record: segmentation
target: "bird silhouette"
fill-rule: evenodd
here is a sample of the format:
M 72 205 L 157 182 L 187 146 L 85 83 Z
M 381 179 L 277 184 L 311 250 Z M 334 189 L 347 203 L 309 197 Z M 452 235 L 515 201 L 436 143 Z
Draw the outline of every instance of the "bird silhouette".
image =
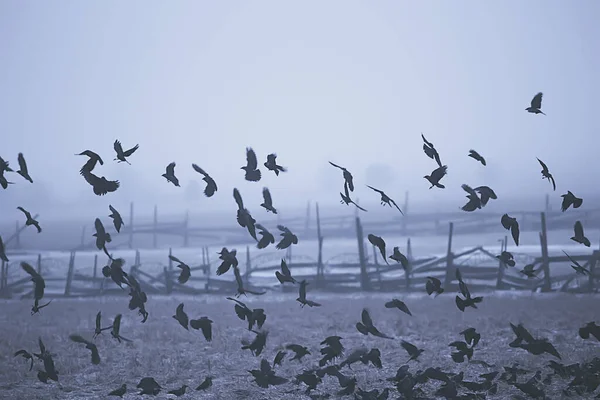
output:
M 251 331 L 256 334 L 256 335 L 252 342 L 248 343 L 247 341 L 242 341 L 243 345 L 241 349 L 244 350 L 250 350 L 254 356 L 259 356 L 264 349 L 268 335 L 268 331 Z
M 42 229 L 40 226 L 38 221 L 34 219 L 33 218 L 30 212 L 19 206 L 19 207 L 16 208 L 21 211 L 25 215 L 26 219 L 25 226 L 33 226 L 36 228 L 38 233 L 41 233 Z
M 120 141 L 116 139 L 113 146 L 116 153 L 116 157 L 117 158 L 113 159 L 119 162 L 125 162 L 128 164 L 130 164 L 128 160 L 126 158 L 131 156 L 139 147 L 139 144 L 137 144 L 133 147 L 127 150 L 128 151 L 123 151 L 122 145 Z
M 106 244 L 112 241 L 110 234 L 106 231 L 103 224 L 99 218 L 96 218 L 94 223 L 96 231 L 92 236 L 96 238 L 95 243 L 98 250 L 102 250 L 111 258 L 106 248 Z
M 528 279 L 535 278 L 537 274 L 534 264 L 526 264 L 521 271 L 518 271 L 522 274 L 526 276 L 527 276 Z
M 333 163 L 334 162 L 329 161 L 330 164 L 335 167 L 342 170 L 343 172 L 343 177 L 345 181 L 345 183 L 349 189 L 350 192 L 353 192 L 354 190 L 353 176 L 352 175 L 347 169 L 343 167 Z
M 182 387 L 168 391 L 168 394 L 174 395 L 177 397 L 179 397 L 185 395 L 186 390 L 188 387 L 187 385 L 183 385 Z
M 273 153 L 268 155 L 267 156 L 267 161 L 263 164 L 268 170 L 272 171 L 278 176 L 280 172 L 285 172 L 288 170 L 287 169 L 279 165 L 277 165 L 276 161 L 277 155 Z
M 205 390 L 209 389 L 212 385 L 212 377 L 209 376 L 205 378 L 205 379 L 195 390 L 199 391 L 201 390 Z
M 389 262 L 387 261 L 386 250 L 386 244 L 383 238 L 372 234 L 369 234 L 367 238 L 370 243 L 374 246 L 378 248 L 382 257 L 385 262 L 389 265 Z
M 252 216 L 248 210 L 244 206 L 243 201 L 240 193 L 238 189 L 234 187 L 233 192 L 233 196 L 236 203 L 238 207 L 237 214 L 237 222 L 241 227 L 245 227 L 248 231 L 251 237 L 257 240 L 256 233 L 256 220 Z
M 219 257 L 222 261 L 216 272 L 217 276 L 223 275 L 225 273 L 232 267 L 236 268 L 238 265 L 238 261 L 236 256 L 237 252 L 235 249 L 229 251 L 227 248 L 223 247 L 221 251 L 217 253 L 220 255 Z
M 574 269 L 577 274 L 584 275 L 590 275 L 589 270 L 588 270 L 575 260 L 563 250 L 563 252 L 568 258 L 571 262 L 572 263 L 571 267 Z
M 472 149 L 468 151 L 470 152 L 469 153 L 468 156 L 479 162 L 484 166 L 486 166 L 486 162 L 485 158 L 481 156 L 478 152 Z
M 368 310 L 364 307 L 361 314 L 361 322 L 356 323 L 356 327 L 358 331 L 364 335 L 370 334 L 377 337 L 388 339 L 393 339 L 393 338 L 382 333 L 375 327 L 372 320 Z
M 309 283 L 305 280 L 302 280 L 299 284 L 299 297 L 295 300 L 297 301 L 301 304 L 301 308 L 302 308 L 307 305 L 310 307 L 319 307 L 322 305 L 321 304 L 313 301 L 306 298 L 306 287 Z
M 381 205 L 387 205 L 391 207 L 392 207 L 392 203 L 398 210 L 403 215 L 404 215 L 402 211 L 395 201 L 385 194 L 384 192 L 369 185 L 365 185 L 368 187 L 381 195 Z
M 227 299 L 238 303 L 234 305 L 234 310 L 236 314 L 240 320 L 246 320 L 248 323 L 248 330 L 252 330 L 255 324 L 259 329 L 261 329 L 266 320 L 266 315 L 263 308 L 255 309 L 250 309 L 247 305 L 240 301 L 231 297 L 227 297 Z
M 423 148 L 423 150 L 428 157 L 436 161 L 436 162 L 440 168 L 442 167 L 442 163 L 441 163 L 439 154 L 432 143 L 426 140 L 426 139 L 422 133 L 421 134 L 422 140 L 424 141 Z
M 588 247 L 592 246 L 588 238 L 584 235 L 584 231 L 582 223 L 580 221 L 576 221 L 574 225 L 574 236 L 570 238 L 570 239 L 587 247 Z
M 442 287 L 441 281 L 437 278 L 433 277 L 427 277 L 426 287 L 426 291 L 428 295 L 431 295 L 432 293 L 436 293 L 435 297 L 436 297 L 444 292 L 444 290 Z
M 18 351 L 14 353 L 13 357 L 22 356 L 25 360 L 29 360 L 30 362 L 30 366 L 29 371 L 31 371 L 33 367 L 34 362 L 33 355 L 25 350 L 21 349 L 23 350 L 18 350 Z
M 95 338 L 99 335 L 105 330 L 112 329 L 112 325 L 104 328 L 101 327 L 101 311 L 99 311 L 96 316 L 95 323 L 95 331 L 93 337 L 94 338 Z
M 275 275 L 279 282 L 282 284 L 285 282 L 294 283 L 297 281 L 293 278 L 285 260 L 286 259 L 281 259 L 281 263 L 280 266 L 281 272 L 277 271 L 275 271 Z
M 566 194 L 560 195 L 563 199 L 561 205 L 561 211 L 564 212 L 571 206 L 575 209 L 580 207 L 583 203 L 583 199 L 577 197 L 570 191 L 569 190 Z
M 127 386 L 126 384 L 122 384 L 120 387 L 108 393 L 108 396 L 115 396 L 120 397 L 122 398 L 125 394 L 127 390 Z
M 135 388 L 141 389 L 138 395 L 142 395 L 146 394 L 155 396 L 160 393 L 162 387 L 158 384 L 154 378 L 150 377 L 143 377 Z
M 519 245 L 519 237 L 520 233 L 519 226 L 517 219 L 509 216 L 508 214 L 503 214 L 501 218 L 501 223 L 503 227 L 511 232 L 511 235 L 514 241 L 517 246 Z
M 34 305 L 32 308 L 32 315 L 39 312 L 40 309 L 48 305 L 49 303 L 42 306 L 38 305 L 39 300 L 43 299 L 46 284 L 43 278 L 31 265 L 26 262 L 21 262 L 20 264 L 23 270 L 30 276 L 32 281 L 34 285 L 33 296 L 34 294 Z
M 530 113 L 538 114 L 542 114 L 545 115 L 541 110 L 543 93 L 541 92 L 540 92 L 535 95 L 531 101 L 530 106 L 524 109 Z
M 112 325 L 111 336 L 115 339 L 119 341 L 120 344 L 122 340 L 127 342 L 131 342 L 131 340 L 124 337 L 120 335 L 120 327 L 122 315 L 121 314 L 117 314 L 114 319 Z
M 23 153 L 18 153 L 18 158 L 19 170 L 15 171 L 30 183 L 34 183 L 28 172 L 28 168 Z
M 496 256 L 504 265 L 510 267 L 514 267 L 515 265 L 514 257 L 511 252 L 506 251 L 502 251 L 500 255 Z
M 176 164 L 175 162 L 171 162 L 171 163 L 167 165 L 165 173 L 161 175 L 169 182 L 172 183 L 175 187 L 180 187 L 179 181 L 177 177 L 175 175 L 175 168 Z
M 184 306 L 184 303 L 180 303 L 177 307 L 176 310 L 175 315 L 172 316 L 181 326 L 187 330 L 189 330 L 188 327 L 189 319 L 187 313 L 183 310 Z
M 83 171 L 83 176 L 86 181 L 93 187 L 93 191 L 96 195 L 101 196 L 114 192 L 120 187 L 120 183 L 118 180 L 108 181 L 104 176 L 100 177 L 97 176 L 91 172 Z
M 353 204 L 359 209 L 362 211 L 367 212 L 367 210 L 361 207 L 357 204 L 350 198 L 348 186 L 347 182 L 345 182 L 344 185 L 344 194 L 340 193 L 341 199 L 343 199 L 339 202 L 342 204 L 350 205 L 348 204 Z
M 296 344 L 290 344 L 285 347 L 285 348 L 290 351 L 294 352 L 294 357 L 291 358 L 290 361 L 296 360 L 301 361 L 304 356 L 309 355 L 311 354 L 307 347 Z
M 237 284 L 237 292 L 236 296 L 238 297 L 242 295 L 246 296 L 247 293 L 255 295 L 263 295 L 267 292 L 258 292 L 251 290 L 245 288 L 244 285 L 239 268 L 235 267 L 233 268 L 234 272 L 234 276 Z
M 176 267 L 180 268 L 181 270 L 180 274 L 178 278 L 178 282 L 181 284 L 185 284 L 189 279 L 191 275 L 191 270 L 190 266 L 183 262 L 179 259 L 172 255 L 168 255 L 169 259 L 176 263 Z
M 260 224 L 256 223 L 255 226 L 261 236 L 261 238 L 258 242 L 256 247 L 259 249 L 263 249 L 272 244 L 276 241 L 274 237 L 265 227 Z
M 117 233 L 120 233 L 120 229 L 124 224 L 123 220 L 119 212 L 111 205 L 109 205 L 109 209 L 112 213 L 108 216 L 113 220 L 113 224 Z
M 212 340 L 212 325 L 213 321 L 207 317 L 204 316 L 198 319 L 194 319 L 190 320 L 190 326 L 194 329 L 198 330 L 199 329 L 201 330 L 206 341 L 211 342 Z
M 497 195 L 496 194 L 490 187 L 486 186 L 480 186 L 473 189 L 475 192 L 479 193 L 482 207 L 486 206 L 490 199 L 497 199 Z
M 203 180 L 205 181 L 206 185 L 205 189 L 204 190 L 204 195 L 207 197 L 211 197 L 215 194 L 218 189 L 217 185 L 214 179 L 201 168 L 196 164 L 192 164 L 192 168 L 197 172 L 203 175 Z
M 110 258 L 110 263 L 102 268 L 102 273 L 106 278 L 110 277 L 112 281 L 116 284 L 122 289 L 124 289 L 122 285 L 124 284 L 130 287 L 129 277 L 127 273 L 122 269 L 126 261 L 122 258 L 115 258 L 117 259 Z
M 86 173 L 90 173 L 95 167 L 97 163 L 104 165 L 102 158 L 96 153 L 90 150 L 86 150 L 82 152 L 74 155 L 83 155 L 88 157 L 88 160 L 80 170 L 80 174 L 84 177 Z
M 265 208 L 268 212 L 272 212 L 273 214 L 277 214 L 277 210 L 273 207 L 271 195 L 269 189 L 265 186 L 262 191 L 263 197 L 263 203 L 261 203 L 261 207 Z
M 86 349 L 90 350 L 91 352 L 91 360 L 92 364 L 96 365 L 100 364 L 101 361 L 98 350 L 95 344 L 87 340 L 80 335 L 74 334 L 73 334 L 69 336 L 70 340 L 77 343 L 85 344 Z
M 431 185 L 429 189 L 433 188 L 434 186 L 442 189 L 446 187 L 444 185 L 439 183 L 442 178 L 447 174 L 447 167 L 448 166 L 444 165 L 432 171 L 431 175 L 427 175 L 423 177 L 428 180 Z
M 256 182 L 260 181 L 261 177 L 261 172 L 258 168 L 258 164 L 256 154 L 252 148 L 248 147 L 246 149 L 246 159 L 247 163 L 246 166 L 241 167 L 245 172 L 245 180 L 252 182 Z
M 404 340 L 402 340 L 401 343 L 402 348 L 407 352 L 410 357 L 407 361 L 408 362 L 412 360 L 418 361 L 418 357 L 424 352 L 424 349 L 419 349 L 418 347 L 411 343 Z
M 295 244 L 294 245 L 298 243 L 298 237 L 294 234 L 286 227 L 282 225 L 277 225 L 277 227 L 282 233 L 279 235 L 283 237 L 282 238 L 278 244 L 276 245 L 276 249 L 285 249 L 289 247 L 293 244 Z
M 409 309 L 404 302 L 398 299 L 395 298 L 385 303 L 385 308 L 391 309 L 392 308 L 396 308 L 405 313 L 411 316 L 412 316 L 412 314 Z
M 482 202 L 475 190 L 470 187 L 470 186 L 466 184 L 462 184 L 461 187 L 464 191 L 468 193 L 467 197 L 469 200 L 461 209 L 468 212 L 471 212 L 482 208 Z
M 400 252 L 399 247 L 397 247 L 397 246 L 393 248 L 393 253 L 388 257 L 391 259 L 401 264 L 404 271 L 408 271 L 410 268 L 410 264 L 408 259 L 405 255 Z
M 541 170 L 542 178 L 543 179 L 548 179 L 549 182 L 551 182 L 554 192 L 556 189 L 556 184 L 553 175 L 550 173 L 548 168 L 546 164 L 538 158 L 537 159 L 538 161 L 542 167 L 542 172 Z
M 584 326 L 580 328 L 578 332 L 579 336 L 583 339 L 588 339 L 590 335 L 590 334 L 595 337 L 597 341 L 600 341 L 600 326 L 596 325 L 596 323 L 592 321 L 588 323 Z

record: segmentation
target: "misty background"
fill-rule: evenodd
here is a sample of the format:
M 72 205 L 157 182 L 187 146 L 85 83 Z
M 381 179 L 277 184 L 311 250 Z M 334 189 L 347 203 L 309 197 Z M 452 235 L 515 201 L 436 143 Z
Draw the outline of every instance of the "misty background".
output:
M 550 193 L 554 209 L 560 205 L 560 195 L 570 190 L 589 203 L 598 200 L 597 166 L 600 52 L 600 4 L 596 1 L 553 1 L 456 2 L 362 1 L 255 2 L 63 1 L 0 1 L 0 155 L 16 168 L 18 152 L 24 152 L 34 184 L 30 184 L 14 173 L 6 176 L 15 184 L 0 192 L 0 224 L 9 226 L 22 217 L 17 204 L 40 215 L 40 222 L 95 218 L 107 214 L 110 203 L 127 219 L 130 200 L 135 202 L 137 215 L 151 216 L 155 203 L 162 214 L 182 215 L 188 209 L 195 214 L 214 215 L 230 209 L 231 223 L 235 219 L 232 187 L 239 188 L 249 209 L 258 213 L 262 186 L 268 186 L 281 215 L 304 211 L 308 199 L 343 214 L 355 210 L 338 204 L 343 186 L 342 172 L 328 165 L 329 160 L 348 168 L 354 174 L 360 205 L 379 209 L 379 196 L 363 185 L 368 184 L 384 190 L 402 206 L 405 192 L 410 192 L 410 212 L 455 212 L 465 202 L 461 184 L 492 186 L 502 201 L 490 202 L 486 211 L 543 210 L 545 193 Z M 105 163 L 93 172 L 122 182 L 118 191 L 97 197 L 78 171 L 87 158 L 73 155 L 89 148 L 103 156 Z M 260 167 L 271 151 L 289 171 L 278 177 L 262 167 L 263 179 L 258 183 L 244 182 L 245 148 L 250 145 L 257 153 Z M 437 166 L 422 152 L 421 132 L 435 145 L 448 169 L 444 190 L 432 189 L 424 178 Z M 202 196 L 204 184 L 190 163 L 197 163 L 215 178 L 220 189 L 212 199 Z M 113 140 L 120 139 L 125 150 L 139 143 L 140 149 L 129 158 L 132 165 L 114 162 Z M 542 108 L 547 116 L 526 113 L 531 99 L 539 90 L 544 93 Z M 557 182 L 557 192 L 542 178 L 536 156 L 547 163 Z M 180 189 L 161 178 L 167 164 L 175 160 Z M 466 155 L 471 147 L 487 158 L 486 168 Z

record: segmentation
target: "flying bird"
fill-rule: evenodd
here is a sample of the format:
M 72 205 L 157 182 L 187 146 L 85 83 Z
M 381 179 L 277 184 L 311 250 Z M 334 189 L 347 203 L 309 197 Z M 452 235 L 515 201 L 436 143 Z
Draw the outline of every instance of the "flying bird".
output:
M 233 196 L 236 203 L 238 207 L 237 214 L 237 221 L 240 226 L 246 228 L 251 236 L 257 241 L 256 232 L 256 225 L 255 227 L 256 220 L 252 217 L 250 213 L 244 206 L 242 198 L 240 193 L 238 189 L 234 187 L 233 192 Z
M 471 212 L 482 208 L 482 204 L 481 200 L 477 194 L 476 191 L 466 184 L 462 184 L 461 187 L 464 191 L 468 193 L 467 197 L 469 200 L 465 205 L 460 208 L 464 211 Z
M 481 205 L 482 207 L 486 206 L 486 205 L 490 199 L 497 199 L 497 195 L 495 193 L 490 187 L 486 186 L 480 186 L 475 188 L 474 189 L 475 192 L 479 193 L 480 197 Z
M 230 251 L 224 246 L 221 251 L 217 253 L 222 262 L 217 269 L 216 273 L 218 277 L 219 276 L 224 274 L 229 271 L 230 267 L 237 268 L 238 264 L 238 261 L 236 257 L 237 252 L 235 248 Z
M 101 157 L 96 153 L 90 150 L 86 150 L 82 152 L 74 155 L 83 155 L 88 157 L 88 160 L 80 170 L 80 173 L 83 177 L 87 173 L 91 172 L 95 167 L 98 162 L 102 166 L 104 163 Z
M 77 343 L 85 344 L 86 349 L 90 350 L 91 352 L 91 360 L 92 364 L 96 365 L 100 364 L 101 361 L 98 350 L 95 344 L 87 340 L 81 336 L 76 334 L 73 334 L 69 336 L 70 340 Z
M 277 227 L 282 233 L 279 235 L 283 237 L 282 238 L 278 244 L 276 245 L 276 249 L 285 249 L 289 247 L 293 244 L 295 244 L 294 245 L 298 243 L 298 237 L 294 234 L 286 227 L 282 225 L 277 225 Z
M 177 264 L 176 266 L 181 269 L 181 270 L 180 274 L 178 278 L 178 282 L 181 284 L 185 284 L 189 279 L 191 275 L 191 267 L 176 257 L 172 255 L 168 255 L 169 259 Z
M 0 238 L 0 260 L 4 260 L 3 261 L 8 263 L 9 261 L 9 260 L 6 255 L 5 248 L 1 235 Z
M 398 246 L 397 246 L 393 248 L 393 253 L 388 257 L 391 259 L 401 264 L 404 270 L 406 271 L 409 269 L 410 265 L 408 258 L 403 254 L 400 251 Z
M 112 181 L 108 180 L 103 176 L 99 177 L 92 173 L 84 170 L 82 174 L 84 178 L 92 187 L 93 191 L 96 195 L 101 196 L 114 192 L 120 187 L 120 183 L 117 179 Z
M 405 313 L 411 316 L 412 316 L 412 314 L 404 302 L 398 299 L 395 298 L 385 303 L 385 308 L 391 309 L 392 308 L 396 308 Z
M 423 349 L 420 349 L 416 346 L 402 339 L 401 344 L 402 348 L 408 353 L 410 357 L 407 361 L 408 362 L 412 360 L 418 361 L 417 360 L 421 353 L 425 352 L 424 351 Z
M 190 320 L 190 325 L 193 329 L 202 331 L 204 337 L 207 342 L 212 342 L 212 325 L 213 321 L 207 317 L 204 316 L 199 319 L 194 319 Z
M 16 172 L 20 175 L 25 179 L 31 183 L 33 183 L 33 181 L 28 172 L 27 164 L 26 163 L 23 153 L 18 153 L 18 158 L 19 170 Z
M 272 171 L 278 176 L 280 172 L 287 172 L 286 168 L 283 167 L 279 165 L 277 165 L 276 161 L 277 155 L 273 153 L 268 155 L 267 156 L 267 161 L 263 164 L 267 169 Z
M 378 248 L 384 261 L 389 265 L 389 262 L 387 261 L 386 252 L 386 244 L 383 238 L 369 233 L 368 238 L 369 242 L 374 246 Z
M 519 225 L 517 219 L 509 216 L 508 214 L 503 214 L 501 218 L 501 223 L 502 225 L 505 229 L 510 230 L 512 237 L 514 241 L 517 246 L 519 245 L 519 233 L 520 235 Z
M 468 151 L 470 152 L 469 153 L 468 156 L 478 161 L 484 166 L 486 166 L 486 162 L 485 158 L 481 156 L 478 152 L 472 149 Z
M 535 95 L 531 101 L 530 106 L 524 109 L 530 113 L 538 114 L 542 114 L 545 115 L 545 113 L 541 111 L 543 93 L 541 92 L 540 92 Z
M 306 298 L 306 287 L 309 283 L 305 281 L 307 280 L 302 280 L 299 284 L 299 297 L 295 300 L 297 301 L 301 304 L 301 308 L 302 308 L 307 305 L 310 307 L 317 307 L 321 306 L 321 304 L 313 301 Z
M 260 224 L 256 223 L 255 228 L 259 230 L 259 234 L 261 235 L 261 239 L 258 241 L 257 246 L 258 249 L 262 249 L 275 242 L 275 239 L 273 235 L 264 227 Z
M 110 264 L 103 267 L 102 269 L 102 273 L 105 277 L 109 277 L 123 290 L 123 284 L 131 287 L 131 283 L 129 282 L 130 278 L 126 272 L 122 268 L 126 261 L 122 258 L 115 258 L 117 259 L 110 258 Z
M 32 217 L 30 212 L 19 206 L 19 207 L 16 208 L 21 211 L 25 215 L 26 219 L 25 225 L 28 226 L 34 226 L 37 230 L 38 233 L 41 233 L 42 229 L 39 224 L 39 222 Z
M 113 220 L 113 224 L 117 232 L 120 233 L 120 229 L 124 224 L 123 220 L 119 212 L 111 205 L 109 205 L 109 210 L 111 211 L 111 215 L 110 213 L 109 216 Z
M 272 212 L 273 214 L 277 214 L 277 210 L 273 207 L 271 195 L 269 189 L 265 186 L 262 191 L 263 197 L 263 203 L 260 205 L 268 211 Z
M 33 289 L 34 299 L 34 304 L 32 308 L 32 315 L 39 312 L 39 310 L 45 307 L 51 303 L 49 302 L 44 305 L 39 306 L 39 301 L 43 298 L 45 290 L 45 281 L 41 275 L 29 264 L 26 262 L 21 262 L 21 266 L 24 271 L 29 274 L 34 285 L 34 291 Z
M 118 160 L 119 164 L 121 162 L 125 162 L 129 164 L 130 164 L 128 160 L 126 158 L 130 156 L 139 148 L 139 144 L 137 144 L 133 147 L 126 151 L 123 151 L 122 145 L 120 141 L 116 139 L 113 146 L 116 153 L 116 158 L 113 160 Z
M 350 198 L 348 186 L 347 182 L 345 182 L 344 185 L 344 194 L 340 193 L 341 199 L 343 199 L 339 202 L 342 204 L 350 205 L 348 204 L 354 204 L 356 207 L 362 211 L 367 212 L 367 210 L 361 207 L 357 204 Z
M 95 227 L 96 231 L 93 235 L 96 239 L 96 246 L 98 250 L 102 250 L 111 258 L 106 248 L 106 244 L 112 241 L 111 235 L 106 231 L 103 224 L 99 218 L 95 218 Z
M 545 163 L 538 158 L 537 159 L 538 161 L 542 167 L 542 172 L 541 170 L 542 178 L 543 179 L 548 179 L 549 183 L 550 181 L 553 186 L 553 190 L 555 191 L 556 190 L 556 186 L 554 178 L 552 174 L 550 173 L 548 168 Z
M 119 341 L 120 344 L 122 340 L 129 342 L 131 342 L 131 340 L 124 337 L 120 335 L 120 325 L 122 316 L 121 314 L 117 314 L 114 319 L 112 325 L 111 336 Z
M 442 189 L 446 187 L 438 182 L 447 174 L 447 167 L 448 166 L 444 165 L 436 169 L 429 175 L 424 176 L 424 178 L 428 180 L 431 185 L 429 189 L 433 188 L 434 186 Z
M 381 205 L 385 206 L 386 205 L 392 207 L 392 203 L 398 210 L 403 215 L 404 215 L 402 211 L 399 207 L 396 202 L 384 193 L 384 192 L 369 185 L 365 185 L 368 187 L 381 195 Z
M 261 172 L 258 168 L 258 164 L 256 154 L 252 148 L 248 147 L 246 149 L 246 159 L 247 163 L 246 166 L 241 167 L 241 169 L 245 170 L 245 180 L 252 182 L 256 182 L 260 181 L 261 177 Z
M 99 335 L 105 330 L 112 329 L 112 325 L 104 328 L 101 327 L 101 311 L 99 311 L 96 316 L 95 323 L 95 329 L 94 333 L 93 338 L 95 338 Z
M 436 293 L 435 297 L 436 297 L 444 292 L 441 282 L 438 278 L 432 277 L 427 277 L 426 287 L 426 291 L 428 295 L 431 295 L 432 293 Z
M 576 271 L 576 273 L 583 275 L 589 275 L 589 271 L 579 263 L 575 260 L 563 250 L 563 252 L 568 258 L 571 262 L 572 263 L 571 267 Z
M 296 280 L 292 277 L 291 272 L 288 267 L 286 261 L 282 258 L 280 267 L 281 271 L 282 272 L 276 271 L 275 270 L 275 275 L 279 282 L 282 284 L 285 282 L 294 283 L 296 283 Z
M 176 162 L 172 162 L 166 166 L 166 172 L 161 176 L 163 177 L 169 182 L 178 187 L 180 187 L 179 181 L 177 177 L 175 175 L 174 168 L 175 170 Z
M 393 339 L 393 338 L 382 333 L 374 326 L 373 322 L 369 313 L 367 309 L 363 308 L 361 315 L 361 322 L 356 323 L 356 327 L 358 331 L 364 335 L 368 335 L 369 333 L 374 336 L 381 337 L 379 338 Z
M 426 140 L 426 139 L 422 133 L 421 132 L 421 136 L 424 142 L 423 146 L 423 150 L 428 157 L 434 160 L 435 160 L 439 167 L 442 167 L 442 163 L 441 163 L 439 154 L 432 143 Z
M 218 189 L 217 185 L 214 179 L 201 168 L 196 164 L 192 164 L 192 168 L 197 172 L 203 175 L 203 180 L 205 181 L 206 185 L 205 189 L 204 190 L 204 195 L 207 197 L 211 197 L 215 194 Z
M 582 223 L 580 221 L 576 221 L 574 225 L 574 236 L 570 238 L 572 240 L 578 243 L 585 245 L 585 246 L 590 248 L 591 244 L 588 238 L 584 235 L 584 231 Z
M 23 350 L 18 350 L 18 351 L 14 353 L 13 357 L 16 357 L 20 355 L 26 360 L 29 360 L 30 362 L 30 366 L 29 371 L 31 371 L 33 367 L 34 359 L 33 360 L 33 355 L 28 352 L 27 351 L 22 349 Z
M 571 206 L 575 209 L 580 207 L 583 203 L 583 199 L 577 197 L 570 191 L 560 196 L 563 198 L 561 206 L 561 211 L 564 212 Z
M 333 163 L 329 161 L 330 164 L 335 167 L 342 170 L 345 183 L 348 187 L 350 191 L 351 192 L 355 191 L 354 190 L 353 176 L 352 175 L 347 169 L 343 167 Z
M 183 310 L 184 306 L 184 303 L 180 303 L 177 307 L 176 310 L 175 315 L 172 316 L 181 326 L 187 330 L 189 330 L 188 327 L 189 319 L 187 313 Z
M 522 274 L 526 276 L 527 276 L 528 279 L 535 278 L 537 274 L 534 264 L 526 264 L 521 271 L 518 271 Z

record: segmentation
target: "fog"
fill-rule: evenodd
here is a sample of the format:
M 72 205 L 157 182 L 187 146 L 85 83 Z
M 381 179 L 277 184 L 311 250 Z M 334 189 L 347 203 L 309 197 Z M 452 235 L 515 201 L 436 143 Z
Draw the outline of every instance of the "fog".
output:
M 542 208 L 544 195 L 550 193 L 555 204 L 568 189 L 583 198 L 599 195 L 595 167 L 599 145 L 597 120 L 600 61 L 600 4 L 596 1 L 413 2 L 405 1 L 250 2 L 68 1 L 41 2 L 9 0 L 0 3 L 0 155 L 16 168 L 18 152 L 24 152 L 34 184 L 30 184 L 14 173 L 6 176 L 15 184 L 0 192 L 1 221 L 13 221 L 21 216 L 13 207 L 20 205 L 51 220 L 106 212 L 109 202 L 126 214 L 130 200 L 141 213 L 150 214 L 154 203 L 176 214 L 185 208 L 207 213 L 234 208 L 231 189 L 238 186 L 249 208 L 259 207 L 263 185 L 271 189 L 275 206 L 282 211 L 304 208 L 308 199 L 332 206 L 338 202 L 343 181 L 341 172 L 327 164 L 329 159 L 353 172 L 361 205 L 379 206 L 379 197 L 363 185 L 370 184 L 384 190 L 401 205 L 408 190 L 412 208 L 454 212 L 465 202 L 460 184 L 490 185 L 504 202 L 490 207 Z M 95 196 L 78 171 L 87 158 L 73 155 L 87 149 L 95 150 L 106 161 L 93 172 L 121 182 L 119 190 L 104 197 Z M 278 177 L 262 168 L 264 178 L 258 183 L 244 182 L 245 147 L 255 148 L 261 167 L 268 153 L 277 152 L 279 163 L 290 170 Z M 435 145 L 448 169 L 444 190 L 431 189 L 425 178 L 436 166 L 422 151 L 421 131 Z M 215 178 L 220 190 L 210 200 L 201 195 L 205 182 L 190 168 L 193 161 Z M 114 162 L 113 140 L 119 139 L 125 148 L 141 145 L 128 164 Z M 548 116 L 526 113 L 531 98 L 541 90 L 544 94 L 542 109 Z M 542 178 L 536 156 L 547 163 L 557 182 L 557 192 Z M 167 164 L 175 160 L 180 189 L 161 178 Z M 487 159 L 485 168 L 466 155 L 472 147 Z

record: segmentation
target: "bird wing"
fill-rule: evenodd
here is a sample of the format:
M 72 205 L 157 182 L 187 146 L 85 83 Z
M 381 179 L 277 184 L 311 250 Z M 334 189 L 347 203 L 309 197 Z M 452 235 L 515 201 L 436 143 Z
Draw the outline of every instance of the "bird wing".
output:
M 556 184 L 553 176 L 551 174 L 549 178 L 552 183 L 553 187 L 554 192 L 556 189 Z
M 369 185 L 365 185 L 376 192 L 381 193 L 379 194 L 384 195 L 384 192 L 373 187 Z
M 542 100 L 543 94 L 544 93 L 540 92 L 536 94 L 531 101 L 531 107 L 535 109 L 540 109 L 541 107 Z
M 361 315 L 361 319 L 363 324 L 368 327 L 373 326 L 373 323 L 370 315 L 367 309 L 365 307 L 362 311 Z
M 31 214 L 26 210 L 22 207 L 20 207 L 20 206 L 16 208 L 21 211 L 25 214 L 25 215 L 27 219 L 31 218 Z
M 277 227 L 282 233 L 283 231 L 283 234 L 287 233 L 291 233 L 288 228 L 282 225 L 277 225 Z
M 244 209 L 243 201 L 240 193 L 238 189 L 234 187 L 233 192 L 233 196 L 237 205 L 238 205 L 238 209 Z
M 100 180 L 100 178 L 94 174 L 90 172 L 92 170 L 89 170 L 85 169 L 85 165 L 80 171 L 81 175 L 83 176 L 87 183 L 93 186 L 97 185 Z
M 347 182 L 345 181 L 344 185 L 344 189 L 345 197 L 349 199 L 350 199 L 349 190 Z
M 254 170 L 257 169 L 258 164 L 256 155 L 253 149 L 249 147 L 247 148 L 246 149 L 246 154 L 247 166 L 250 170 Z
M 112 330 L 115 335 L 119 335 L 121 318 L 122 316 L 121 314 L 117 314 L 114 319 L 113 322 L 113 328 Z
M 300 284 L 299 289 L 299 298 L 305 300 L 306 298 L 306 281 L 303 280 Z
M 26 162 L 24 158 L 23 153 L 19 153 L 18 156 L 18 162 L 21 173 L 22 171 L 25 175 L 28 172 Z
M 71 340 L 78 343 L 88 344 L 91 343 L 81 336 L 77 334 L 73 334 L 69 336 L 70 340 Z
M 445 165 L 436 169 L 432 172 L 431 176 L 434 181 L 438 181 L 442 179 L 442 177 L 446 175 L 447 171 L 447 166 Z
M 385 246 L 385 242 L 384 242 L 383 238 L 380 237 L 372 234 L 369 234 L 368 237 L 369 242 L 373 245 L 381 249 L 381 248 Z
M 501 223 L 504 228 L 508 230 L 511 226 L 513 221 L 511 217 L 508 216 L 508 214 L 503 214 L 501 218 Z
M 329 162 L 330 164 L 335 167 L 340 169 L 344 170 L 344 168 L 338 165 L 333 163 L 330 161 Z
M 95 221 L 95 228 L 98 236 L 104 236 L 106 232 L 104 227 L 103 224 L 99 218 L 96 218 Z
M 547 173 L 549 171 L 547 165 L 542 161 L 538 158 L 537 157 L 538 162 L 539 162 L 543 169 L 544 170 L 542 171 Z
M 125 157 L 129 157 L 130 156 L 139 148 L 139 144 L 136 144 L 136 145 L 123 153 Z
M 563 253 L 568 257 L 571 262 L 577 266 L 580 266 L 580 264 L 576 261 L 569 255 L 563 250 Z
M 212 339 L 212 325 L 207 321 L 202 321 L 202 323 L 200 325 L 203 335 L 207 341 L 211 341 Z
M 96 329 L 101 329 L 101 311 L 99 311 L 96 316 L 95 325 Z
M 270 192 L 268 188 L 266 187 L 264 187 L 262 192 L 263 196 L 264 202 L 266 205 L 272 205 L 272 200 Z
M 209 175 L 200 167 L 197 164 L 193 163 L 192 166 L 193 169 L 197 172 L 201 174 L 205 177 Z
M 575 237 L 577 237 L 579 238 L 584 236 L 584 232 L 582 223 L 580 221 L 576 221 L 574 225 L 574 229 Z
M 185 265 L 186 265 L 186 264 L 176 257 L 172 255 L 169 255 L 168 258 L 173 261 L 180 264 Z
M 114 149 L 118 156 L 123 154 L 123 151 L 121 143 L 119 140 L 115 140 L 114 145 Z
M 401 343 L 401 345 L 409 354 L 410 355 L 414 354 L 418 352 L 418 348 L 414 345 L 404 340 L 402 340 Z
M 431 142 L 427 141 L 427 140 L 421 132 L 421 136 L 424 142 L 428 147 L 433 148 L 433 144 Z
M 281 262 L 281 268 L 283 275 L 287 276 L 291 276 L 291 273 L 289 269 L 285 260 L 286 259 L 282 259 Z
M 171 162 L 166 168 L 166 174 L 172 176 L 174 175 L 174 169 L 176 165 L 176 163 L 175 162 Z
M 519 239 L 520 231 L 518 222 L 515 219 L 514 223 L 511 228 L 511 234 L 516 245 L 518 246 L 519 244 Z

